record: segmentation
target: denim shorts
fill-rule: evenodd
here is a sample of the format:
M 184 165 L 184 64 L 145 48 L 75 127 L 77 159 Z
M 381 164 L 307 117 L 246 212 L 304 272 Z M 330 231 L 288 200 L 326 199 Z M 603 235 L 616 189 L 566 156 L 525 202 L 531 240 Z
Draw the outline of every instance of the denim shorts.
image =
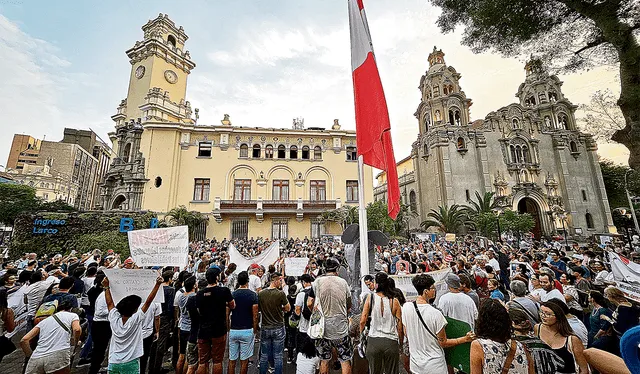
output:
M 241 330 L 230 330 L 229 335 L 229 360 L 236 360 L 240 359 L 241 361 L 249 359 L 254 353 L 254 336 L 253 329 L 243 329 Z

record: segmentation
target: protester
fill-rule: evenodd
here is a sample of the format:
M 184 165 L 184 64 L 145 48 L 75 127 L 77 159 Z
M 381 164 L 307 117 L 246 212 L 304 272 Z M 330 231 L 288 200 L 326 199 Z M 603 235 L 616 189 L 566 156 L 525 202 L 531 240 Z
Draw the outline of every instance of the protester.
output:
M 605 316 L 600 317 L 611 324 L 610 331 L 603 335 L 593 342 L 593 348 L 600 349 L 616 355 L 620 357 L 620 350 L 619 341 L 623 334 L 629 329 L 638 325 L 639 311 L 627 299 L 621 290 L 613 286 L 609 286 L 604 290 L 604 295 L 609 302 L 615 309 L 611 317 Z
M 588 348 L 592 346 L 594 341 L 607 334 L 610 326 L 609 320 L 612 314 L 611 310 L 607 306 L 608 302 L 604 296 L 599 291 L 591 291 L 589 300 L 592 307 L 592 310 L 589 319 Z M 604 319 L 602 316 L 608 317 Z
M 186 355 L 187 343 L 191 329 L 191 321 L 186 306 L 189 298 L 194 297 L 197 290 L 196 280 L 195 276 L 190 276 L 183 281 L 184 291 L 178 298 L 179 318 L 178 326 L 179 328 L 179 356 L 176 367 L 176 374 L 185 374 L 187 370 Z
M 16 327 L 14 311 L 8 306 L 8 294 L 6 290 L 0 288 L 0 362 L 1 362 L 5 354 L 16 349 L 13 344 L 4 334 L 13 332 Z
M 267 374 L 271 359 L 275 370 L 275 374 L 283 374 L 283 359 L 285 338 L 286 336 L 284 324 L 284 313 L 289 312 L 291 308 L 290 304 L 286 296 L 282 290 L 282 275 L 275 271 L 270 274 L 270 282 L 269 287 L 260 291 L 258 295 L 259 309 L 262 315 L 262 319 L 260 341 L 260 374 Z
M 478 339 L 472 342 L 470 356 L 471 369 L 472 373 L 495 374 L 503 374 L 503 368 L 508 367 L 507 373 L 516 374 L 535 374 L 534 363 L 523 344 L 511 338 L 512 325 L 508 312 L 498 299 L 486 299 L 481 304 L 477 321 L 476 334 Z
M 228 372 L 235 373 L 236 363 L 240 359 L 240 374 L 247 374 L 248 370 L 248 359 L 254 355 L 254 345 L 255 337 L 258 331 L 259 314 L 258 295 L 254 292 L 248 289 L 249 276 L 247 271 L 242 271 L 237 276 L 237 288 L 232 294 L 236 305 L 230 315 L 229 348 L 229 365 Z
M 449 290 L 449 292 L 441 296 L 437 305 L 444 315 L 447 317 L 466 322 L 473 331 L 475 325 L 475 321 L 478 315 L 478 310 L 473 300 L 467 295 L 461 292 L 460 278 L 452 273 L 447 275 L 445 281 Z
M 544 342 L 537 337 L 533 335 L 533 325 L 527 313 L 522 309 L 510 308 L 508 312 L 511 320 L 515 339 L 524 345 L 533 361 L 536 374 L 556 374 L 558 366 L 562 363 L 561 358 Z
M 160 315 L 160 323 L 158 333 L 158 337 L 155 343 L 155 348 L 151 353 L 149 361 L 149 370 L 153 373 L 160 373 L 162 370 L 162 365 L 164 360 L 164 356 L 166 352 L 170 341 L 174 326 L 174 314 L 175 288 L 172 287 L 174 272 L 169 270 L 163 272 L 161 276 L 163 280 L 162 287 L 162 291 L 164 295 L 164 302 L 161 303 L 162 311 Z

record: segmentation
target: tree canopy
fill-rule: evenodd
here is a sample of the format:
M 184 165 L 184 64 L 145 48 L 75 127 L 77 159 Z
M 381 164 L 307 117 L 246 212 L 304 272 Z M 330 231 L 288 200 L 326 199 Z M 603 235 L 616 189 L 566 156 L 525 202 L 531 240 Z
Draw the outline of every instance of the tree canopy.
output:
M 431 227 L 437 227 L 442 233 L 457 233 L 464 224 L 466 217 L 465 210 L 458 205 L 456 204 L 449 207 L 445 206 L 440 206 L 438 210 L 432 209 L 427 215 L 429 218 L 422 222 L 421 225 L 425 230 Z
M 443 11 L 436 22 L 443 32 L 450 32 L 460 25 L 464 28 L 462 43 L 476 53 L 492 50 L 508 57 L 528 57 L 534 55 L 546 63 L 556 67 L 565 72 L 575 71 L 605 64 L 618 65 L 620 72 L 621 94 L 617 102 L 624 116 L 626 126 L 612 135 L 613 140 L 626 146 L 630 151 L 629 165 L 635 169 L 640 169 L 640 44 L 638 40 L 640 33 L 640 2 L 635 0 L 430 0 Z
M 75 211 L 75 208 L 60 200 L 49 202 L 43 200 L 36 196 L 36 189 L 27 185 L 7 183 L 0 183 L 0 223 L 7 225 L 12 225 L 17 217 L 21 214 L 31 212 L 40 211 L 57 212 L 61 211 L 68 212 Z
M 606 160 L 600 162 L 601 170 L 609 203 L 611 209 L 622 207 L 628 207 L 628 201 L 625 190 L 625 175 L 630 169 L 625 166 L 617 165 L 610 161 Z M 631 171 L 627 177 L 628 182 L 628 186 L 631 196 L 640 196 L 640 173 L 636 171 Z

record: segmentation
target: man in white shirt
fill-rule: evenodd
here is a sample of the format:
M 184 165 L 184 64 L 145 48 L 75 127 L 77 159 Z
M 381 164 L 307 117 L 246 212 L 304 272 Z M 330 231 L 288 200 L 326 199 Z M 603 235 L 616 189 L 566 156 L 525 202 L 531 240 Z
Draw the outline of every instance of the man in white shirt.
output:
M 460 291 L 460 278 L 455 274 L 451 273 L 446 276 L 445 281 L 449 289 L 449 292 L 441 296 L 438 302 L 438 307 L 446 317 L 448 317 L 468 323 L 473 331 L 475 323 L 475 321 L 478 315 L 478 310 L 472 298 Z
M 58 278 L 52 275 L 50 277 L 47 272 L 42 269 L 35 271 L 31 278 L 31 283 L 25 291 L 25 304 L 27 304 L 27 329 L 33 328 L 33 319 L 34 319 L 38 308 L 43 299 L 46 292 L 49 288 L 52 285 L 60 282 Z
M 109 287 L 109 279 L 105 278 L 102 282 L 106 301 L 109 312 L 109 320 L 112 331 L 112 337 L 109 349 L 108 372 L 140 372 L 140 365 L 139 358 L 143 356 L 144 351 L 143 346 L 143 328 L 145 316 L 155 297 L 160 286 L 164 281 L 163 277 L 158 277 L 153 288 L 142 307 L 140 309 L 141 298 L 136 295 L 131 295 L 127 296 L 118 302 L 118 307 L 115 306 Z
M 140 373 L 146 373 L 146 370 L 152 344 L 157 337 L 160 324 L 160 315 L 162 311 L 160 303 L 154 302 L 145 315 L 145 316 L 142 328 L 143 348 L 143 355 L 140 360 Z M 154 325 L 156 333 L 154 337 Z
M 541 286 L 544 291 L 536 295 L 532 293 L 530 296 L 531 299 L 539 303 L 548 301 L 552 299 L 557 299 L 561 301 L 565 304 L 567 304 L 563 295 L 559 290 L 555 288 L 553 280 L 550 275 L 542 272 L 539 276 L 539 281 Z
M 70 312 L 72 305 L 68 302 L 63 300 L 58 305 L 56 313 L 51 316 L 46 318 L 33 328 L 21 339 L 20 344 L 23 351 L 28 360 L 26 369 L 26 373 L 48 373 L 61 372 L 70 367 L 70 357 L 71 347 L 75 345 L 80 337 L 81 331 L 78 315 Z M 31 350 L 30 341 L 39 335 L 38 344 L 34 352 Z
M 249 271 L 249 289 L 257 293 L 259 293 L 262 289 L 262 282 L 261 278 L 257 275 L 260 271 L 261 269 L 260 265 L 254 263 L 250 266 Z

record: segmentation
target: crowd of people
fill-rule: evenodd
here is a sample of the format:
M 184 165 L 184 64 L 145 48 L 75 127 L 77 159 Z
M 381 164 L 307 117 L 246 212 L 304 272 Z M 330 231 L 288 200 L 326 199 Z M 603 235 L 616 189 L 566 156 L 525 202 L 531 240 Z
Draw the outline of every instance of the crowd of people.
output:
M 373 274 L 361 276 L 362 292 L 354 294 L 354 284 L 344 275 L 352 272 L 346 259 L 348 249 L 336 238 L 280 240 L 280 258 L 272 264 L 255 264 L 239 270 L 228 254 L 230 244 L 247 257 L 257 256 L 274 242 L 263 238 L 243 240 L 209 240 L 190 243 L 188 264 L 183 268 L 158 268 L 158 282 L 145 300 L 133 294 L 115 302 L 104 269 L 138 269 L 132 257 L 124 259 L 112 251 L 48 256 L 26 253 L 17 260 L 4 259 L 0 276 L 0 360 L 17 348 L 5 335 L 23 327 L 26 333 L 18 343 L 25 355 L 25 373 L 65 373 L 73 367 L 87 366 L 90 374 L 102 372 L 105 359 L 109 373 L 161 373 L 175 370 L 176 374 L 223 372 L 223 361 L 228 358 L 228 373 L 247 373 L 250 365 L 258 366 L 260 373 L 282 373 L 285 362 L 296 365 L 296 373 L 328 373 L 332 367 L 346 373 L 399 373 L 402 367 L 409 373 L 445 373 L 452 364 L 446 352 L 461 346 L 469 346 L 467 365 L 453 366 L 454 371 L 491 374 L 507 373 L 550 373 L 629 372 L 620 353 L 620 338 L 639 324 L 640 310 L 616 287 L 604 253 L 610 250 L 640 265 L 640 252 L 618 244 L 565 245 L 556 241 L 492 241 L 468 236 L 453 241 L 392 240 L 388 246 L 377 247 Z M 288 257 L 310 258 L 303 275 L 289 277 L 283 262 Z M 396 284 L 400 277 L 408 277 L 417 297 L 409 299 Z M 16 294 L 23 298 L 25 318 L 20 318 L 8 301 Z M 158 291 L 164 295 L 164 303 L 153 302 Z M 453 326 L 462 327 L 462 332 L 448 329 Z

